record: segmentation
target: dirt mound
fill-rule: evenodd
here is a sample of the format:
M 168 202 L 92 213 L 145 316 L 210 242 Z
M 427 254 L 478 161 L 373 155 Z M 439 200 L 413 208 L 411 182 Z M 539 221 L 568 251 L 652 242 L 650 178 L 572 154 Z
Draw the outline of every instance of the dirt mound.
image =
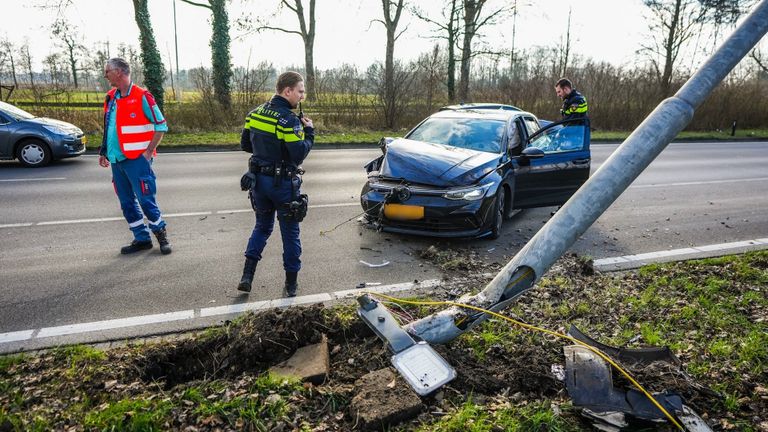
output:
M 257 373 L 286 359 L 300 347 L 320 342 L 323 333 L 328 332 L 331 328 L 326 325 L 322 305 L 317 305 L 307 308 L 295 308 L 270 310 L 254 315 L 247 315 L 237 326 L 226 326 L 227 331 L 218 332 L 210 337 L 197 340 L 184 340 L 174 345 L 152 346 L 138 362 L 137 367 L 142 372 L 141 377 L 145 382 L 163 381 L 168 389 L 178 384 L 195 380 L 214 379 L 236 376 L 246 372 Z

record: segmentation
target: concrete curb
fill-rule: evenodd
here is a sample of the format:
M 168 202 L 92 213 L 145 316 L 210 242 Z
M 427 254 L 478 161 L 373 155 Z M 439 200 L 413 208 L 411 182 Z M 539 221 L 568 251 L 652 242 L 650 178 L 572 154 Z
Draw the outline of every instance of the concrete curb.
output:
M 717 257 L 726 255 L 739 254 L 748 252 L 768 249 L 768 238 L 764 238 L 730 243 L 709 245 L 640 254 L 594 260 L 593 265 L 596 270 L 604 272 L 618 271 L 638 268 L 649 264 Z

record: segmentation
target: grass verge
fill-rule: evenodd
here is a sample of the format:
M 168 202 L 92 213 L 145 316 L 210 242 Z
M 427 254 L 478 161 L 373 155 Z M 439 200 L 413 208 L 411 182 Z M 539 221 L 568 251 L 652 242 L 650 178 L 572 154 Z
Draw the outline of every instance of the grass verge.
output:
M 170 132 L 164 138 L 160 147 L 190 147 L 237 148 L 240 141 L 240 133 L 225 132 L 174 133 Z M 319 133 L 316 137 L 315 142 L 318 146 L 327 145 L 376 145 L 383 136 L 401 136 L 406 132 L 380 131 L 372 131 L 362 130 L 358 131 L 323 133 Z M 738 130 L 735 137 L 730 136 L 730 132 L 723 131 L 701 132 L 681 132 L 675 140 L 682 141 L 688 140 L 725 141 L 736 139 L 768 139 L 768 130 L 760 129 L 758 130 Z M 621 131 L 593 131 L 592 136 L 592 141 L 623 141 L 631 132 Z M 88 149 L 96 149 L 101 141 L 101 135 L 88 135 Z
M 370 371 L 389 366 L 389 352 L 355 316 L 354 307 L 347 305 L 330 308 L 294 308 L 246 315 L 218 329 L 180 340 L 101 351 L 87 346 L 62 347 L 43 353 L 0 357 L 0 431 L 77 430 L 312 430 L 351 431 L 358 422 L 354 405 L 359 380 Z M 649 391 L 676 391 L 717 430 L 764 431 L 768 426 L 768 295 L 768 250 L 744 255 L 649 266 L 618 274 L 590 274 L 580 259 L 566 256 L 530 292 L 520 298 L 507 313 L 548 329 L 565 331 L 570 323 L 605 343 L 622 346 L 668 345 L 681 361 L 682 368 L 700 386 L 691 386 L 678 371 L 660 367 L 630 370 Z M 551 365 L 563 363 L 562 341 L 515 327 L 502 320 L 491 319 L 449 344 L 436 347 L 460 375 L 437 394 L 422 399 L 421 413 L 416 417 L 386 428 L 391 431 L 576 431 L 590 428 L 570 401 L 563 383 L 552 376 Z M 325 333 L 331 346 L 331 375 L 324 385 L 314 386 L 269 374 L 266 369 L 289 356 L 299 346 L 316 340 Z M 435 308 L 391 308 L 403 320 L 419 318 Z M 457 287 L 432 292 L 432 299 L 454 298 Z M 477 290 L 477 282 L 464 284 L 458 294 Z M 468 262 L 462 273 L 482 272 Z M 625 384 L 615 377 L 616 387 Z M 656 430 L 672 430 L 662 425 Z

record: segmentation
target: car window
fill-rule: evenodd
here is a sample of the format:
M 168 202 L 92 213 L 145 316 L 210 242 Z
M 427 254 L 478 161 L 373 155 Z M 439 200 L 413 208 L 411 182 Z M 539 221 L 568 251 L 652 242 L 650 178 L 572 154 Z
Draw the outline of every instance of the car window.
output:
M 500 152 L 505 125 L 504 120 L 495 120 L 471 118 L 430 118 L 413 130 L 406 138 L 421 141 L 487 152 Z
M 8 116 L 18 121 L 23 120 L 35 118 L 35 116 L 21 109 L 7 103 L 0 101 L 0 109 Z
M 528 117 L 524 117 L 524 121 L 528 134 L 529 137 L 533 135 L 534 133 L 540 129 L 540 127 L 538 123 L 534 118 Z
M 521 141 L 521 137 L 519 127 L 519 121 L 520 120 L 516 119 L 510 122 L 508 136 L 508 150 L 513 150 L 520 146 Z
M 539 148 L 546 153 L 554 153 L 578 150 L 584 149 L 586 126 L 578 124 L 568 124 L 555 126 L 545 131 L 530 142 L 529 146 Z

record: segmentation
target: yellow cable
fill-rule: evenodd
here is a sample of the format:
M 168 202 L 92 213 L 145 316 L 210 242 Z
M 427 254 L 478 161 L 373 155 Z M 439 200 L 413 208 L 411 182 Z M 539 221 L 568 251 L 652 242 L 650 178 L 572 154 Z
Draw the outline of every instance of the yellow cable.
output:
M 584 347 L 597 355 L 614 367 L 620 372 L 637 388 L 680 430 L 685 431 L 685 428 L 643 387 L 625 370 L 605 354 L 598 349 L 568 335 L 521 322 L 495 312 L 471 305 L 447 301 L 417 301 L 405 300 L 377 293 L 366 293 L 373 296 L 377 296 L 391 301 L 396 303 L 431 306 L 429 305 L 439 306 L 443 305 L 460 307 L 479 311 L 510 322 L 527 329 L 541 332 L 565 339 Z

